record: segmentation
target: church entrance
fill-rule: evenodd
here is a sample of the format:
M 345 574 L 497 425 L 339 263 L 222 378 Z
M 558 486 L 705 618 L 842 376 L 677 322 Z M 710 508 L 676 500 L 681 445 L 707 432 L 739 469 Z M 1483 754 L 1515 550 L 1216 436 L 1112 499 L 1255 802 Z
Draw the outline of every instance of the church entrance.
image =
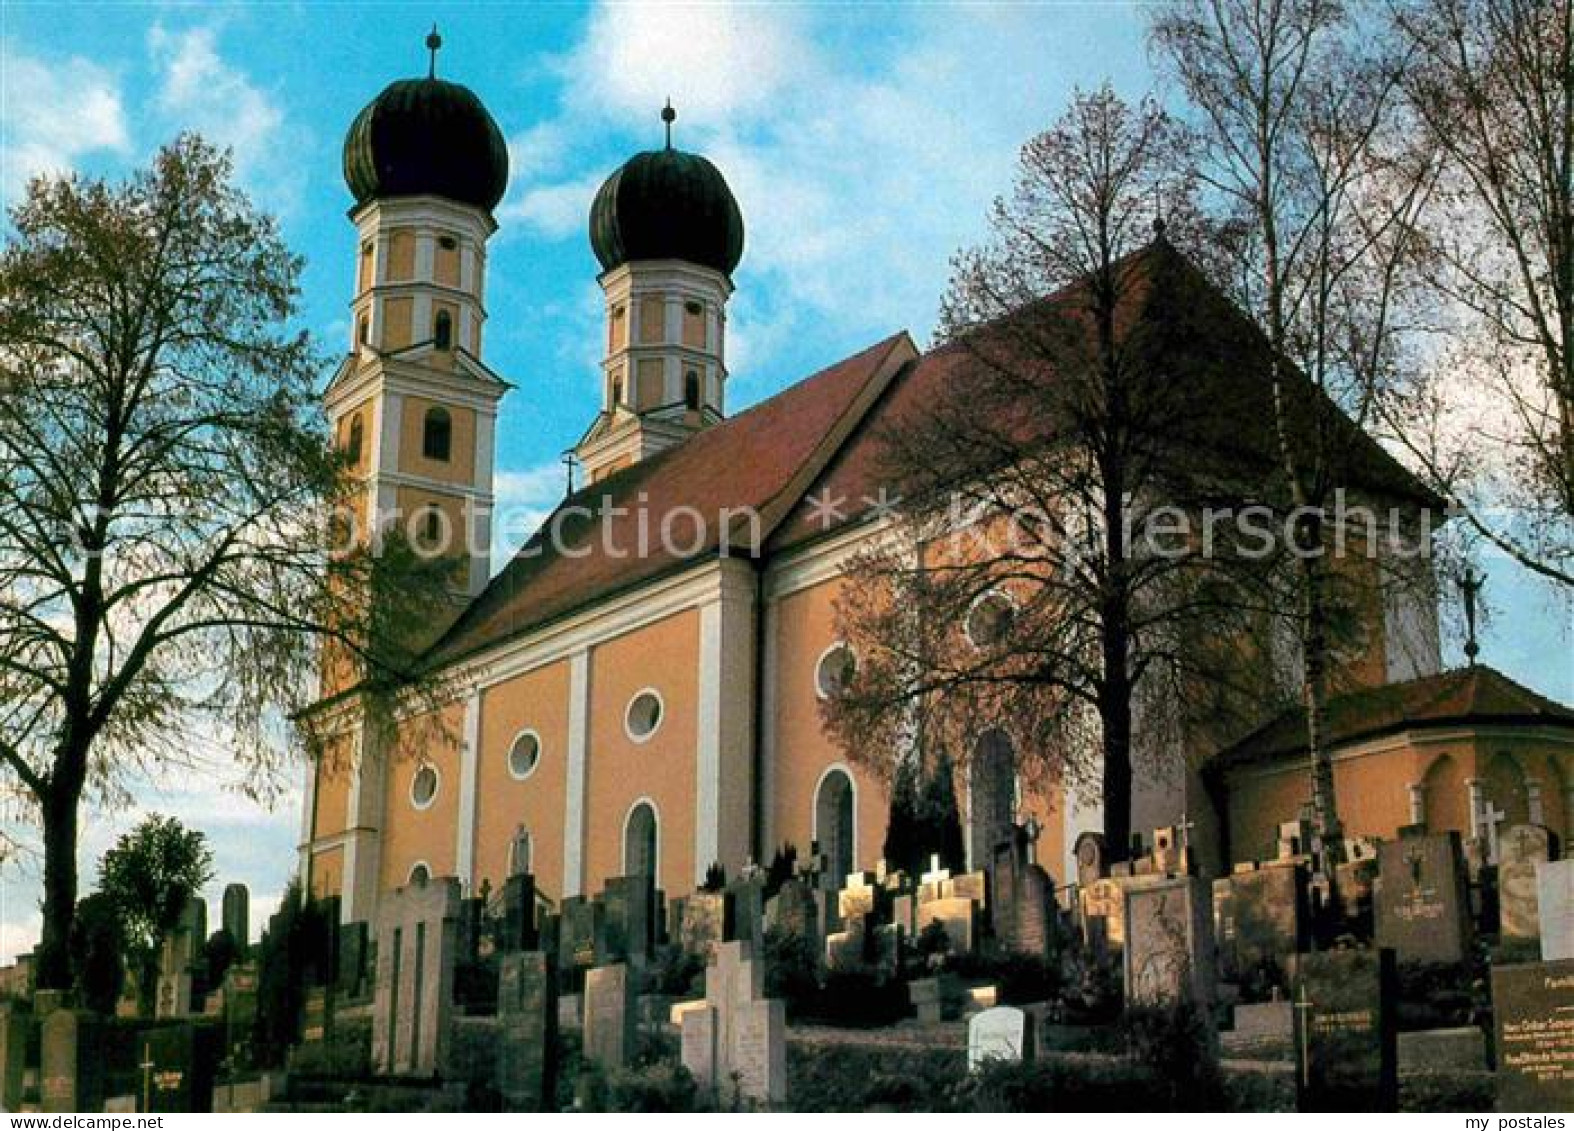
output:
M 823 776 L 816 794 L 814 830 L 818 851 L 826 856 L 829 875 L 839 883 L 856 868 L 854 829 L 854 796 L 851 778 L 843 769 L 832 769 Z
M 969 763 L 968 774 L 970 867 L 976 871 L 990 864 L 993 848 L 1009 837 L 1015 817 L 1016 771 L 1014 749 L 1010 738 L 997 727 L 986 732 L 978 740 Z
M 658 818 L 654 807 L 649 801 L 640 801 L 631 809 L 625 823 L 623 858 L 623 875 L 631 875 L 657 877 L 658 855 Z

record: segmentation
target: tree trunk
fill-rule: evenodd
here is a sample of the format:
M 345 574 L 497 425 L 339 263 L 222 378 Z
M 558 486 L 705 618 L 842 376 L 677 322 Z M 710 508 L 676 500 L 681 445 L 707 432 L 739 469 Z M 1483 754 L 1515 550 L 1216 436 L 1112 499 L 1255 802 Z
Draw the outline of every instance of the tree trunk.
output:
M 1342 862 L 1343 834 L 1338 812 L 1331 760 L 1325 743 L 1328 672 L 1328 635 L 1325 578 L 1320 556 L 1305 556 L 1301 562 L 1303 703 L 1306 714 L 1308 751 L 1311 774 L 1311 799 L 1315 832 L 1321 844 L 1325 866 Z M 1321 542 L 1319 531 L 1308 536 Z M 1311 548 L 1303 543 L 1303 551 Z
M 1131 853 L 1132 815 L 1131 712 L 1129 695 L 1119 699 L 1106 694 L 1101 701 L 1100 710 L 1103 734 L 1103 769 L 1102 773 L 1104 828 L 1106 858 L 1111 861 L 1127 860 Z
M 78 806 L 80 790 L 67 789 L 62 783 L 52 782 L 43 805 L 44 870 L 43 883 L 42 932 L 35 966 L 36 988 L 68 990 L 72 983 L 69 951 L 69 940 L 74 916 L 78 882 L 77 863 Z

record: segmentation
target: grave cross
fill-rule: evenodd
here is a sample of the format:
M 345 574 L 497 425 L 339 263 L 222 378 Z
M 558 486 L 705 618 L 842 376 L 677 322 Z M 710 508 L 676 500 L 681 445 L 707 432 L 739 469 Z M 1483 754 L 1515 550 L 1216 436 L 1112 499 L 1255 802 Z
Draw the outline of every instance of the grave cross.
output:
M 919 877 L 922 884 L 938 884 L 950 878 L 949 870 L 941 867 L 939 854 L 932 854 L 930 858 L 930 870 Z
M 151 1046 L 149 1042 L 144 1042 L 143 1061 L 137 1066 L 142 1070 L 143 1080 L 143 1104 L 141 1109 L 145 1112 L 151 1110 L 151 1096 L 152 1074 L 155 1064 L 151 1056 Z
M 1487 846 L 1488 861 L 1495 864 L 1499 858 L 1499 825 L 1507 816 L 1506 812 L 1498 807 L 1489 799 L 1485 799 L 1483 803 L 1482 818 Z
M 1311 1010 L 1316 1006 L 1307 995 L 1305 983 L 1300 985 L 1297 999 L 1293 1004 L 1294 1009 L 1300 1016 L 1299 1033 L 1300 1039 L 1302 1088 L 1310 1087 L 1310 1042 Z
M 1189 849 L 1190 833 L 1196 826 L 1196 822 L 1187 815 L 1183 813 L 1180 820 L 1174 826 L 1178 835 L 1178 850 L 1183 856 Z

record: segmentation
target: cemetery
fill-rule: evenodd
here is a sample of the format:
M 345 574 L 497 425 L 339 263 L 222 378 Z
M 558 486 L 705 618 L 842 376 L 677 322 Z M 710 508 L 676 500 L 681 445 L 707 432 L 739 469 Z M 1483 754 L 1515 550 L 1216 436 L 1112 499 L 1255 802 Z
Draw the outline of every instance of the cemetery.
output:
M 1334 868 L 1303 820 L 1283 825 L 1276 859 L 1240 863 L 1212 880 L 1198 873 L 1183 826 L 1158 830 L 1112 866 L 1096 833 L 1077 846 L 1078 874 L 1061 883 L 1034 860 L 1036 828 L 1013 826 L 982 872 L 953 871 L 936 856 L 916 877 L 885 868 L 838 877 L 788 851 L 731 879 L 714 867 L 705 888 L 669 897 L 647 875 L 615 878 L 593 897 L 551 902 L 525 872 L 468 897 L 454 878 L 427 878 L 386 895 L 371 922 L 342 922 L 336 899 L 306 901 L 294 889 L 255 945 L 238 945 L 223 970 L 215 969 L 204 902 L 193 898 L 159 950 L 153 1016 L 142 1015 L 132 986 L 110 1014 L 20 987 L 0 1007 L 0 1105 L 9 1111 L 1039 1110 L 1044 1106 L 1170 1110 L 1562 1110 L 1574 1105 L 1574 1033 L 1561 1017 L 1574 1002 L 1574 865 L 1542 827 L 1508 826 L 1480 845 L 1415 829 L 1391 842 L 1346 841 Z M 218 936 L 249 940 L 247 889 L 229 886 Z

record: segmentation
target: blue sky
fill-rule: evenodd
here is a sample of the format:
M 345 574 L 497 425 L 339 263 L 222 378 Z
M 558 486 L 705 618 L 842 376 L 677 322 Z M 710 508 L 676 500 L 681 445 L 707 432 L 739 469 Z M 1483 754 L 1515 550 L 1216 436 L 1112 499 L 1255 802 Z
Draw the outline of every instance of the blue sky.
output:
M 436 19 L 444 37 L 438 73 L 473 87 L 509 138 L 513 174 L 490 255 L 486 360 L 518 386 L 504 402 L 498 433 L 499 504 L 517 518 L 503 539 L 515 545 L 562 490 L 559 453 L 575 441 L 595 411 L 600 305 L 584 218 L 596 186 L 627 155 L 660 143 L 659 107 L 669 95 L 679 110 L 675 143 L 708 154 L 726 173 L 745 215 L 749 238 L 729 316 L 730 407 L 736 410 L 901 327 L 927 341 L 954 250 L 979 238 L 988 202 L 1009 185 L 1017 146 L 1060 113 L 1072 87 L 1110 80 L 1129 98 L 1153 89 L 1139 4 L 685 5 L 267 3 L 263 4 L 40 3 L 0 0 L 0 192 L 10 202 L 33 171 L 69 168 L 114 174 L 136 165 L 179 130 L 193 129 L 234 148 L 242 184 L 281 219 L 289 242 L 306 257 L 303 315 L 331 352 L 346 346 L 354 243 L 338 161 L 343 132 L 356 111 L 390 80 L 425 72 L 424 34 Z M 140 786 L 142 806 L 176 813 L 214 838 L 221 883 L 240 879 L 254 888 L 254 921 L 272 904 L 293 866 L 299 801 L 292 781 L 272 810 L 237 796 L 218 773 L 209 781 Z M 1494 611 L 1482 657 L 1543 692 L 1574 702 L 1569 607 L 1499 563 L 1488 563 Z M 37 863 L 24 854 L 0 871 L 0 956 L 7 960 L 36 937 Z M 128 811 L 87 821 L 82 853 L 88 876 L 100 852 L 139 815 Z

